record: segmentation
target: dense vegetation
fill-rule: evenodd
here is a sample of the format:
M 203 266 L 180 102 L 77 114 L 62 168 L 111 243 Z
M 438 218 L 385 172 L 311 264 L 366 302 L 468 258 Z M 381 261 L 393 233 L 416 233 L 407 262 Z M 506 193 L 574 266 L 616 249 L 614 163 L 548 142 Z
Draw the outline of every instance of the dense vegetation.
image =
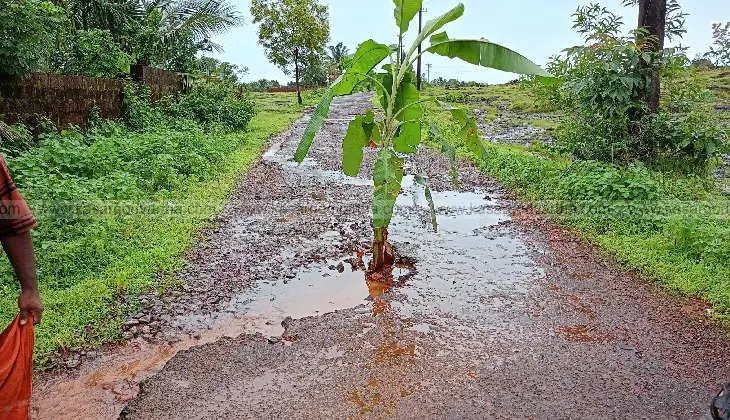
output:
M 130 64 L 137 63 L 175 71 L 192 72 L 199 70 L 199 60 L 195 57 L 200 53 L 221 48 L 210 41 L 211 36 L 224 31 L 241 22 L 238 12 L 226 2 L 207 0 L 75 0 L 65 1 L 33 0 L 10 0 L 0 12 L 0 74 L 22 75 L 35 71 L 46 71 L 89 76 L 113 77 L 128 73 Z
M 117 337 L 123 316 L 134 309 L 134 293 L 151 287 L 163 288 L 172 281 L 169 275 L 182 265 L 181 254 L 199 229 L 219 211 L 241 173 L 256 159 L 262 146 L 272 133 L 284 130 L 302 111 L 298 106 L 258 100 L 269 112 L 254 115 L 254 100 L 239 94 L 235 86 L 220 82 L 200 83 L 178 101 L 168 99 L 156 107 L 149 107 L 142 88 L 132 86 L 125 122 L 95 121 L 87 132 L 73 130 L 43 134 L 37 145 L 15 149 L 8 161 L 16 182 L 36 213 L 40 227 L 33 234 L 37 252 L 41 294 L 45 304 L 44 327 L 37 330 L 36 355 L 44 361 L 60 347 L 71 348 L 90 342 L 104 341 Z M 3 276 L 0 280 L 0 323 L 7 323 L 16 315 L 18 287 L 7 259 L 2 259 Z M 293 101 L 293 94 L 267 95 L 278 101 Z
M 620 34 L 623 24 L 619 16 L 596 4 L 577 8 L 574 27 L 585 37 L 586 44 L 567 49 L 565 53 L 552 58 L 547 67 L 559 80 L 547 84 L 536 81 L 533 85 L 540 96 L 573 117 L 558 131 L 557 151 L 573 154 L 576 158 L 623 164 L 640 161 L 650 165 L 670 165 L 686 171 L 701 171 L 719 152 L 723 137 L 712 117 L 712 109 L 708 105 L 706 87 L 680 49 L 666 49 L 658 53 L 647 52 L 643 47 L 645 36 L 641 29 L 635 30 L 625 37 Z M 645 97 L 653 72 L 659 73 L 663 91 L 658 110 L 651 109 Z M 675 29 L 674 37 L 681 37 L 683 15 L 679 13 L 672 17 L 679 22 L 668 23 L 668 27 Z

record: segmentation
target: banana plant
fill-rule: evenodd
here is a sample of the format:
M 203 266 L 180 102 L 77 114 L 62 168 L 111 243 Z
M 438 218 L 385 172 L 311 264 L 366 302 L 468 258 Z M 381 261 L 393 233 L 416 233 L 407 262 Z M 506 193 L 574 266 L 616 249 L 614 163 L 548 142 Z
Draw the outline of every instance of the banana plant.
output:
M 307 126 L 293 160 L 301 163 L 306 156 L 318 131 L 327 117 L 333 97 L 351 94 L 357 85 L 368 80 L 374 84 L 384 116 L 378 120 L 372 110 L 352 120 L 342 143 L 342 171 L 348 176 L 358 176 L 366 147 L 374 147 L 378 149 L 373 175 L 372 225 L 374 237 L 369 271 L 373 272 L 393 264 L 394 258 L 388 239 L 388 229 L 404 175 L 405 159 L 416 152 L 421 143 L 424 120 L 423 103 L 415 84 L 415 77 L 411 69 L 421 55 L 434 54 L 464 61 L 471 64 L 516 73 L 549 77 L 546 72 L 527 58 L 507 48 L 484 39 L 451 39 L 440 29 L 464 15 L 464 5 L 460 4 L 442 15 L 427 22 L 408 49 L 403 44 L 404 36 L 408 31 L 411 22 L 422 7 L 422 0 L 394 0 L 395 8 L 394 13 L 398 43 L 396 48 L 370 40 L 360 44 L 345 72 L 326 89 Z M 485 151 L 475 122 L 465 110 L 439 102 L 440 106 L 449 111 L 454 121 L 461 127 L 459 134 L 465 138 L 475 154 L 483 158 Z M 431 125 L 429 133 L 441 139 L 443 151 L 451 161 L 450 174 L 454 182 L 458 182 L 454 159 L 454 149 L 438 132 L 435 126 Z M 433 227 L 437 228 L 433 201 L 426 178 L 414 173 L 414 180 L 423 187 L 431 212 Z M 420 53 L 418 46 L 426 42 L 431 44 Z M 382 72 L 375 70 L 382 64 Z

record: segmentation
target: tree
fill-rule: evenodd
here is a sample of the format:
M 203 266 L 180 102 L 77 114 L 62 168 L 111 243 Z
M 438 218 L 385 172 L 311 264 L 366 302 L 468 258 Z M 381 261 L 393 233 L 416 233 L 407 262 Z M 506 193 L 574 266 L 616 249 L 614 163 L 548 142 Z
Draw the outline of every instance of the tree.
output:
M 303 103 L 301 95 L 300 80 L 302 62 L 314 54 L 321 54 L 329 38 L 330 31 L 327 6 L 319 4 L 317 0 L 252 0 L 251 13 L 254 19 L 253 23 L 260 23 L 258 34 L 260 43 L 264 48 L 270 61 L 279 67 L 286 74 L 290 74 L 292 65 L 294 67 L 295 79 L 299 104 Z
M 201 51 L 221 50 L 220 46 L 210 41 L 212 36 L 223 32 L 241 23 L 242 19 L 236 9 L 224 0 L 153 0 L 145 5 L 145 16 L 132 31 L 131 41 L 133 53 L 136 57 L 138 64 L 161 66 L 170 70 L 188 72 L 194 69 L 196 54 Z
M 76 30 L 72 37 L 68 37 L 63 47 L 58 50 L 52 59 L 52 65 L 51 69 L 55 72 L 92 77 L 104 77 L 113 78 L 129 73 L 132 58 L 120 49 L 109 30 L 91 29 L 89 30 Z
M 724 26 L 720 23 L 715 23 L 712 25 L 714 42 L 712 47 L 710 49 L 704 56 L 707 58 L 712 60 L 716 66 L 730 66 L 730 22 L 727 22 Z
M 120 37 L 125 31 L 130 24 L 143 18 L 144 14 L 144 5 L 142 1 L 138 0 L 56 0 L 56 3 L 65 10 L 73 29 L 78 30 L 88 30 L 97 29 L 110 31 L 116 38 Z
M 664 50 L 667 9 L 666 0 L 639 0 L 639 9 L 638 28 L 643 32 L 638 32 L 639 36 L 643 36 L 643 42 L 639 42 L 643 50 L 655 53 L 659 53 Z M 651 84 L 644 95 L 646 104 L 652 113 L 658 112 L 659 106 L 661 86 L 658 69 L 653 68 L 651 74 L 652 79 Z M 651 64 L 643 60 L 641 61 L 648 68 Z
M 307 88 L 323 87 L 327 85 L 329 81 L 329 61 L 327 56 L 322 56 L 315 53 L 304 59 L 302 68 L 300 72 L 301 86 Z
M 224 62 L 211 57 L 204 56 L 197 59 L 194 70 L 195 72 L 207 75 L 219 76 L 223 81 L 234 83 L 238 83 L 240 76 L 247 74 L 249 70 L 248 67 L 244 67 L 240 68 L 236 65 L 228 62 Z
M 335 63 L 339 71 L 343 71 L 344 67 L 345 61 L 349 54 L 349 49 L 341 41 L 336 45 L 328 46 L 329 52 L 329 56 L 332 62 Z
M 661 55 L 664 49 L 665 38 L 673 39 L 675 36 L 680 38 L 686 33 L 685 20 L 687 14 L 682 12 L 678 0 L 624 0 L 625 5 L 639 5 L 638 25 L 636 33 L 637 43 L 645 51 L 655 55 Z M 661 85 L 658 68 L 651 65 L 646 59 L 642 58 L 641 62 L 644 67 L 651 71 L 651 83 L 644 93 L 644 100 L 652 114 L 658 113 L 661 90 Z
M 32 0 L 7 1 L 0 9 L 0 74 L 13 75 L 24 75 L 34 71 L 44 70 L 48 67 L 52 49 L 58 34 L 65 21 L 63 11 L 48 1 Z
M 388 280 L 388 267 L 392 268 L 394 256 L 387 239 L 394 208 L 406 171 L 410 170 L 406 162 L 407 157 L 417 152 L 422 140 L 424 117 L 423 101 L 415 85 L 413 66 L 421 55 L 417 53 L 418 46 L 427 40 L 431 43 L 423 52 L 462 60 L 474 65 L 518 73 L 549 77 L 548 73 L 523 56 L 507 48 L 483 39 L 450 39 L 442 27 L 460 18 L 464 12 L 464 5 L 460 4 L 441 16 L 427 22 L 422 32 L 414 35 L 415 41 L 407 49 L 402 42 L 411 21 L 422 7 L 422 0 L 394 0 L 396 32 L 399 41 L 395 52 L 387 45 L 368 40 L 360 44 L 345 72 L 327 89 L 309 121 L 294 157 L 295 161 L 302 163 L 327 116 L 334 96 L 350 95 L 364 79 L 374 82 L 383 113 L 382 119 L 377 119 L 372 109 L 356 118 L 350 123 L 342 145 L 342 166 L 344 174 L 358 177 L 366 146 L 378 149 L 372 177 L 374 187 L 372 208 L 373 248 L 368 274 L 374 279 Z M 437 101 L 451 116 L 458 128 L 457 132 L 477 157 L 486 158 L 486 153 L 476 123 L 467 111 Z M 452 163 L 448 174 L 458 183 L 455 161 L 455 148 L 431 125 L 431 134 L 442 141 L 442 149 Z M 424 194 L 429 203 L 433 228 L 437 228 L 434 203 L 425 178 L 415 172 L 413 180 L 424 187 Z M 372 74 L 375 69 L 384 71 Z

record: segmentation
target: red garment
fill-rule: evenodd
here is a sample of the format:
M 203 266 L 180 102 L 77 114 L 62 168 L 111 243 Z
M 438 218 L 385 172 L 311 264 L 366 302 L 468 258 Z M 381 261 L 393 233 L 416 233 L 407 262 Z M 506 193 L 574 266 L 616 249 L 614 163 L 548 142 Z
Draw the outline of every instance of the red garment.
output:
M 4 158 L 0 155 L 0 236 L 18 235 L 29 231 L 38 226 L 29 208 L 15 186 Z
M 7 420 L 26 420 L 29 416 L 29 405 L 32 387 L 34 332 L 32 316 L 25 325 L 21 326 L 19 322 L 19 316 L 15 319 L 0 336 L 0 419 Z

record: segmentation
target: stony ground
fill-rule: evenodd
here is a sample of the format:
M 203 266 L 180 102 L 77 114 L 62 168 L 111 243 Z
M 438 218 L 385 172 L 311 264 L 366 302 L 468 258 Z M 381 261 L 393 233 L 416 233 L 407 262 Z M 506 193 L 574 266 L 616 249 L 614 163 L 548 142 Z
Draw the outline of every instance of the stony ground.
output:
M 532 210 L 509 199 L 501 188 L 465 161 L 461 163 L 461 187 L 450 185 L 446 161 L 429 150 L 421 150 L 406 170 L 428 176 L 439 216 L 439 232 L 433 233 L 422 190 L 407 176 L 390 232 L 399 260 L 393 289 L 365 279 L 360 257 L 369 245 L 370 176 L 374 152 L 368 151 L 360 179 L 340 176 L 341 141 L 349 121 L 372 104 L 366 94 L 337 99 L 307 161 L 301 167 L 289 162 L 307 121 L 305 117 L 274 141 L 260 163 L 247 174 L 232 200 L 199 245 L 191 251 L 189 268 L 180 275 L 187 289 L 146 300 L 149 309 L 128 322 L 132 344 L 86 363 L 75 377 L 49 380 L 35 398 L 35 418 L 115 418 L 120 411 L 124 419 L 186 418 L 703 418 L 711 397 L 728 377 L 730 339 L 705 319 L 703 304 L 671 297 L 622 270 L 572 234 L 546 222 Z

